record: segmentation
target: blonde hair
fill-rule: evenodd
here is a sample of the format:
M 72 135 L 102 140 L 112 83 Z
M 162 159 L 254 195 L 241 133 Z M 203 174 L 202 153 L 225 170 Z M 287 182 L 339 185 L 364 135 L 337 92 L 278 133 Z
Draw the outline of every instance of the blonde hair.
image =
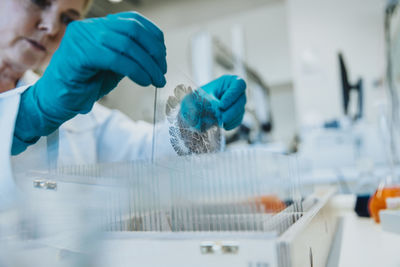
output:
M 95 0 L 85 0 L 84 5 L 84 16 L 87 14 L 90 8 L 94 1 Z

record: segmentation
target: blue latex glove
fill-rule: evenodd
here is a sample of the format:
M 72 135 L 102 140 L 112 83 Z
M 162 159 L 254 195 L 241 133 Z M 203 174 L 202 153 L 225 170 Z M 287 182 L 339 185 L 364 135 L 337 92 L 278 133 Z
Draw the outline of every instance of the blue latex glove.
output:
M 54 55 L 42 78 L 22 94 L 14 135 L 12 154 L 17 154 L 25 150 L 27 146 L 34 143 L 42 136 L 48 135 L 55 130 L 64 122 L 70 119 L 79 113 L 86 113 L 90 111 L 94 102 L 115 88 L 121 79 L 126 76 L 139 85 L 146 86 L 152 84 L 157 87 L 163 87 L 166 83 L 164 75 L 167 71 L 166 56 L 166 50 L 163 34 L 159 28 L 138 13 L 126 12 L 105 17 L 72 22 L 68 27 L 59 48 Z
M 246 85 L 245 81 L 237 76 L 229 75 L 225 75 L 203 86 L 185 97 L 182 101 L 180 113 L 180 118 L 186 125 L 199 131 L 203 132 L 215 125 L 223 126 L 227 130 L 231 130 L 240 125 L 245 112 L 246 97 L 245 93 Z

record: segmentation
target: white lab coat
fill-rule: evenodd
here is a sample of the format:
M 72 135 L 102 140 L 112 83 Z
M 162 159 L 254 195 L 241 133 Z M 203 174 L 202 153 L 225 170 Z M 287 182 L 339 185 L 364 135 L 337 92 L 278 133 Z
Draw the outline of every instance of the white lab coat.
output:
M 152 148 L 152 125 L 142 121 L 135 122 L 122 113 L 116 110 L 111 110 L 97 103 L 96 103 L 90 113 L 82 115 L 78 115 L 61 126 L 58 132 L 48 137 L 43 137 L 35 144 L 31 146 L 24 152 L 17 156 L 13 157 L 12 162 L 14 172 L 23 172 L 34 169 L 46 169 L 50 167 L 57 167 L 65 165 L 88 164 L 103 162 L 107 162 L 128 161 L 140 159 L 150 159 Z M 165 142 L 159 146 L 160 150 L 164 150 L 164 154 L 175 154 L 168 140 L 168 127 L 158 132 L 165 136 Z M 22 80 L 26 83 L 33 83 L 37 78 L 32 72 L 28 72 Z
M 6 207 L 11 204 L 16 197 L 17 191 L 13 178 L 10 157 L 12 143 L 15 123 L 16 118 L 20 101 L 20 94 L 26 87 L 22 87 L 5 93 L 0 94 L 0 157 L 0 208 Z

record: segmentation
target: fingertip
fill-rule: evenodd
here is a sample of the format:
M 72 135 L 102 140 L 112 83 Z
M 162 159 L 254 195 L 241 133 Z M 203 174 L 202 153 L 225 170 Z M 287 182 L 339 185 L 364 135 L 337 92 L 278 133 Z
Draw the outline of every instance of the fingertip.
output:
M 242 123 L 244 115 L 244 111 L 240 116 L 235 119 L 230 121 L 231 122 L 225 123 L 223 125 L 225 130 L 230 131 L 228 130 L 232 130 L 237 127 Z
M 165 42 L 165 39 L 164 34 L 162 30 L 161 29 L 159 34 L 158 32 L 158 37 L 161 42 Z
M 156 81 L 155 81 L 153 85 L 159 88 L 163 88 L 166 84 L 166 80 L 164 76 L 162 75 L 160 79 Z
M 225 112 L 224 115 L 225 115 L 223 119 L 224 127 L 226 126 L 227 127 L 232 129 L 240 125 L 244 117 L 245 112 L 245 108 L 244 106 L 240 108 L 236 108 L 233 112 L 235 113 L 229 112 Z
M 239 88 L 242 88 L 240 89 L 245 90 L 247 86 L 247 85 L 244 79 L 243 79 L 238 76 L 236 76 L 236 80 Z
M 163 62 L 162 71 L 163 69 L 163 74 L 166 74 L 168 69 L 166 60 L 164 60 Z
M 131 80 L 141 86 L 146 87 L 150 85 L 151 85 L 151 81 L 149 77 L 142 76 L 139 80 L 137 77 L 137 75 L 133 75 L 129 76 L 130 79 Z
M 166 84 L 166 80 L 165 76 L 162 76 L 161 85 L 160 87 L 164 87 Z
M 167 63 L 165 58 L 161 59 L 159 59 L 157 60 L 157 64 L 159 68 L 163 75 L 165 75 L 167 71 Z
M 236 104 L 237 105 L 245 106 L 247 100 L 246 95 L 244 92 L 242 94 L 237 97 L 231 95 L 227 95 L 221 99 L 220 104 L 220 108 L 222 111 L 226 111 L 227 110 L 232 106 Z
M 150 86 L 151 84 L 151 82 L 149 81 L 144 81 L 140 83 L 138 83 L 138 84 L 144 87 Z
M 244 79 L 237 75 L 223 75 L 222 77 L 226 78 L 224 79 L 229 79 L 230 81 L 231 82 L 237 86 L 235 87 L 241 88 L 239 89 L 245 90 L 247 86 L 247 85 Z
M 233 130 L 236 126 L 232 124 L 233 125 L 225 124 L 224 125 L 224 129 L 228 131 Z
M 247 102 L 247 98 L 246 94 L 243 94 L 243 106 L 244 108 Z

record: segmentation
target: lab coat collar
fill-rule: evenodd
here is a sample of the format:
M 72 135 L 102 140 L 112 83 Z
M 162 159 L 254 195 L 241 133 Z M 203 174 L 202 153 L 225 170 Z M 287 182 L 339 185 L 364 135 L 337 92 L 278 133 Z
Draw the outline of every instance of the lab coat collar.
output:
M 5 92 L 0 93 L 0 97 L 5 98 L 9 97 L 13 95 L 18 95 L 22 94 L 25 90 L 29 88 L 29 86 L 22 86 L 11 90 L 9 90 Z

